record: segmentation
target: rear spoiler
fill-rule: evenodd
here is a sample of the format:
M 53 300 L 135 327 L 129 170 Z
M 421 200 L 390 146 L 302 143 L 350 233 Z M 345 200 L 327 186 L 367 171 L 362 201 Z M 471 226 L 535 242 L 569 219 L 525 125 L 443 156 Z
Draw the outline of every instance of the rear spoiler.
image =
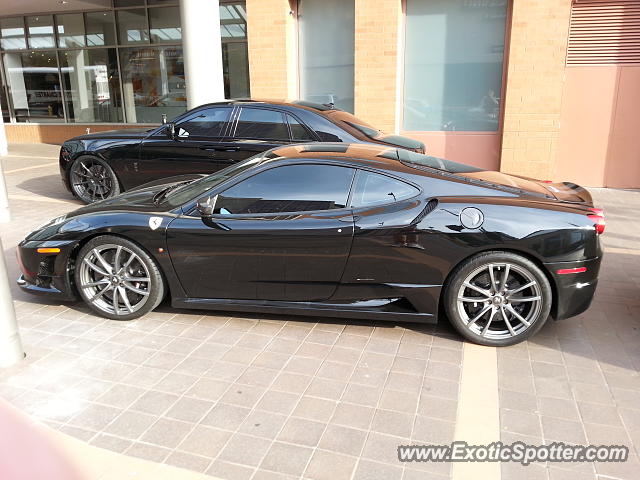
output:
M 540 182 L 553 196 L 562 201 L 581 204 L 589 207 L 593 207 L 593 200 L 591 194 L 584 188 L 576 184 L 569 182 L 550 183 L 544 182 Z

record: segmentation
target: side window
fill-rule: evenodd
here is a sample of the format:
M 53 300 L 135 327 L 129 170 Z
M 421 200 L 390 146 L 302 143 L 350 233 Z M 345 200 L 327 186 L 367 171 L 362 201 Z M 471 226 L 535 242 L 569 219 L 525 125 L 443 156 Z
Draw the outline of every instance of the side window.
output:
M 359 170 L 357 176 L 351 203 L 352 207 L 361 207 L 380 204 L 389 203 L 412 197 L 419 193 L 418 189 L 406 183 L 384 175 L 362 170 Z
M 328 165 L 292 165 L 273 168 L 253 176 L 230 188 L 219 195 L 216 205 L 216 214 L 240 214 L 294 212 L 345 208 L 354 172 L 351 168 Z
M 295 118 L 291 115 L 287 114 L 287 120 L 289 124 L 291 131 L 291 139 L 294 141 L 305 142 L 310 141 L 314 141 L 315 139 L 308 131 L 306 127 L 303 125 Z
M 243 107 L 240 113 L 235 134 L 237 138 L 268 140 L 278 140 L 289 141 L 289 136 L 288 131 L 282 113 L 271 110 L 260 109 Z
M 209 108 L 201 110 L 194 115 L 182 121 L 176 125 L 176 133 L 180 138 L 184 138 L 192 136 L 199 137 L 218 137 L 222 136 L 226 124 L 230 116 L 231 108 L 225 107 Z

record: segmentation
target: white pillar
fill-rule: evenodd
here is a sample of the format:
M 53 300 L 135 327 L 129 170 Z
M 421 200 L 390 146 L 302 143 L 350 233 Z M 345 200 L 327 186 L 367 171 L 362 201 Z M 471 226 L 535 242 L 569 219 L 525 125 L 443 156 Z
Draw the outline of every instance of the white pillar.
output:
M 24 357 L 24 353 L 19 334 L 6 266 L 4 255 L 4 249 L 0 238 L 0 368 L 7 367 L 16 363 Z M 2 165 L 0 162 L 0 222 L 9 222 L 9 211 L 8 200 Z M 7 142 L 2 115 L 0 113 L 0 156 L 7 155 Z
M 181 26 L 187 97 L 187 105 L 189 109 L 207 103 L 219 101 L 225 99 L 220 28 L 219 7 L 219 0 L 180 0 Z

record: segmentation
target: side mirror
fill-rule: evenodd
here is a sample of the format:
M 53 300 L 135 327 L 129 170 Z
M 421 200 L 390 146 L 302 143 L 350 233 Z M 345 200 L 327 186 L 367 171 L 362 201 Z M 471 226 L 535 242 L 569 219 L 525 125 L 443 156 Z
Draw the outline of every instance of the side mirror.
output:
M 170 139 L 175 139 L 176 134 L 175 131 L 175 124 L 173 123 L 167 123 L 165 127 L 165 131 L 167 135 Z
M 197 202 L 196 208 L 202 217 L 211 217 L 214 213 L 216 204 L 218 199 L 218 195 L 211 197 L 206 197 L 200 198 Z

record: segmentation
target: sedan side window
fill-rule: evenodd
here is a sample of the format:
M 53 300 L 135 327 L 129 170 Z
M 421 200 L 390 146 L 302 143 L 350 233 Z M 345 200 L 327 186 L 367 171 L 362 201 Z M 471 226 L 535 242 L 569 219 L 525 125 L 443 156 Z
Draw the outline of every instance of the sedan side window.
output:
M 243 214 L 297 212 L 345 208 L 355 169 L 329 165 L 292 165 L 273 168 L 255 175 L 230 188 L 219 195 L 216 205 L 217 214 Z
M 359 169 L 356 180 L 351 205 L 353 207 L 361 207 L 394 202 L 415 196 L 419 193 L 418 189 L 402 181 L 384 175 L 362 170 Z
M 180 138 L 195 137 L 221 137 L 224 131 L 224 128 L 230 116 L 231 108 L 224 107 L 218 108 L 209 108 L 198 111 L 195 115 L 190 117 L 176 125 L 176 130 L 177 134 Z
M 293 141 L 302 142 L 314 141 L 315 139 L 303 124 L 302 124 L 295 118 L 291 115 L 287 114 L 287 118 L 291 131 L 291 137 Z
M 289 134 L 282 113 L 272 110 L 243 107 L 239 116 L 235 136 L 240 139 L 274 140 L 289 141 Z

